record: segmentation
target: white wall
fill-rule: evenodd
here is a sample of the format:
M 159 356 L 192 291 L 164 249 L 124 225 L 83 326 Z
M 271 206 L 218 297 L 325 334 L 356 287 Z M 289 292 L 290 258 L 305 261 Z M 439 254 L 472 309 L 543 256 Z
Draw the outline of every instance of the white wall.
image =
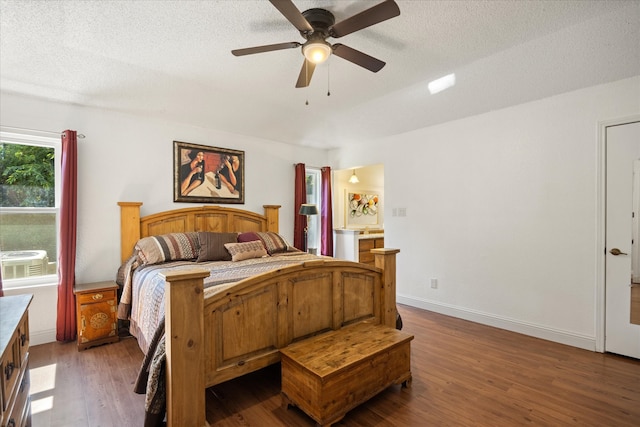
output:
M 40 130 L 61 131 L 71 128 L 87 136 L 79 140 L 78 157 L 78 219 L 76 277 L 77 283 L 114 279 L 120 262 L 119 213 L 118 201 L 142 201 L 142 215 L 166 209 L 194 206 L 186 203 L 173 203 L 173 140 L 245 151 L 245 204 L 240 208 L 261 212 L 263 204 L 280 204 L 280 232 L 291 241 L 293 240 L 293 199 L 294 163 L 301 162 L 318 165 L 327 165 L 327 153 L 322 150 L 307 149 L 281 143 L 174 123 L 102 110 L 55 103 L 4 93 L 0 97 L 0 125 Z M 55 340 L 56 293 L 49 288 L 34 289 L 35 298 L 31 312 L 31 332 L 34 344 Z
M 98 110 L 58 104 L 2 93 L 0 97 L 0 125 L 45 130 L 75 129 L 88 136 L 79 147 L 79 189 L 77 281 L 92 281 L 113 278 L 119 262 L 119 219 L 117 200 L 144 201 L 143 214 L 184 205 L 172 203 L 172 140 L 246 150 L 246 209 L 259 210 L 263 204 L 281 203 L 281 232 L 291 239 L 293 224 L 293 163 L 328 164 L 335 170 L 368 164 L 384 164 L 385 245 L 402 249 L 398 257 L 398 301 L 586 348 L 595 348 L 596 259 L 601 255 L 596 247 L 597 219 L 597 154 L 598 122 L 640 113 L 640 75 L 631 79 L 601 85 L 444 124 L 331 152 L 328 158 L 324 152 L 205 129 Z M 55 292 L 37 293 L 32 323 L 32 334 L 48 337 L 55 327 Z M 392 208 L 407 208 L 407 217 L 392 217 Z M 429 278 L 439 279 L 439 289 L 429 288 Z
M 640 113 L 640 77 L 634 77 L 415 131 L 335 151 L 330 156 L 336 169 L 346 168 L 351 164 L 385 164 L 385 245 L 400 249 L 397 278 L 399 302 L 429 309 L 589 349 L 595 349 L 596 301 L 596 261 L 601 254 L 597 247 L 597 164 L 598 122 Z M 392 217 L 392 208 L 407 209 L 407 217 Z M 430 278 L 438 278 L 438 289 L 429 288 Z
M 55 341 L 57 293 L 57 286 L 54 284 L 25 289 L 4 289 L 5 296 L 15 295 L 29 293 L 34 296 L 29 308 L 29 317 L 30 339 L 31 345 L 36 345 L 45 343 Z

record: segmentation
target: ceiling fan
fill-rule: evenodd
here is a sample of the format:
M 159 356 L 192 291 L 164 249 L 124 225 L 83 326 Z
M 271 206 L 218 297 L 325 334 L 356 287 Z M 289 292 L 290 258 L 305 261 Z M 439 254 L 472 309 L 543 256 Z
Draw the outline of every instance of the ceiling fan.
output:
M 361 12 L 336 24 L 334 15 L 326 9 L 314 8 L 300 12 L 291 0 L 269 0 L 278 11 L 297 28 L 304 39 L 306 43 L 289 42 L 232 50 L 232 55 L 241 56 L 278 50 L 301 47 L 305 58 L 295 88 L 307 87 L 311 80 L 316 65 L 326 61 L 332 53 L 342 58 L 373 72 L 378 72 L 386 63 L 362 52 L 339 43 L 331 44 L 327 42 L 327 37 L 339 38 L 370 26 L 400 15 L 399 7 L 394 0 L 387 0 Z

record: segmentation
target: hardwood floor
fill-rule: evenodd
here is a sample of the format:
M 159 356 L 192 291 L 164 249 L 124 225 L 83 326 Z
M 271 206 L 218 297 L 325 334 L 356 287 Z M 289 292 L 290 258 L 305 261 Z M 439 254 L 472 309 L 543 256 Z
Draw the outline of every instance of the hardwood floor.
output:
M 32 414 L 32 427 L 80 427 L 143 426 L 145 396 L 133 393 L 133 385 L 143 358 L 136 341 L 131 337 L 117 343 L 96 347 L 78 353 L 76 343 L 51 343 L 30 347 L 30 358 Z
M 404 330 L 415 335 L 412 345 L 412 386 L 408 390 L 394 385 L 353 410 L 337 425 L 348 426 L 506 426 L 529 425 L 554 426 L 640 426 L 640 361 L 609 354 L 594 353 L 406 306 L 398 306 L 404 321 Z M 131 392 L 143 356 L 132 338 L 121 342 L 78 352 L 75 345 L 53 343 L 31 347 L 31 360 L 33 412 L 33 427 L 93 426 L 143 426 L 145 397 Z M 279 366 L 275 366 L 211 388 L 207 392 L 207 418 L 212 426 L 313 426 L 314 422 L 296 408 L 283 409 L 279 393 Z

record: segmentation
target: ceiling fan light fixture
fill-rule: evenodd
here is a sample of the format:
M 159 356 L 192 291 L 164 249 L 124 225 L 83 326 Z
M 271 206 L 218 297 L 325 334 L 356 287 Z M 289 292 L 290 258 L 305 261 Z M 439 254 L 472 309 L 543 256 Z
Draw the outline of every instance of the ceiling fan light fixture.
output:
M 326 41 L 317 40 L 316 41 L 305 43 L 302 48 L 303 53 L 306 59 L 311 62 L 315 64 L 320 64 L 326 61 L 331 54 L 332 50 L 330 45 Z

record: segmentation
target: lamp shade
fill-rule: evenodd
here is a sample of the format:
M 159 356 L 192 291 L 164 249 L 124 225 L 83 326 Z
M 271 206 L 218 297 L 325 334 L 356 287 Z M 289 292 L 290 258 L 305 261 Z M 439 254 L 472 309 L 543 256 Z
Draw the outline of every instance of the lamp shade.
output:
M 303 204 L 300 206 L 299 213 L 301 215 L 316 215 L 318 214 L 318 210 L 316 205 L 314 204 Z
M 354 184 L 359 183 L 359 180 L 355 173 L 355 170 L 353 170 L 353 174 L 352 175 L 349 179 L 348 182 Z
M 331 53 L 331 46 L 323 40 L 316 40 L 316 41 L 305 43 L 302 48 L 303 53 L 306 59 L 314 64 L 318 64 L 322 63 L 327 60 Z

